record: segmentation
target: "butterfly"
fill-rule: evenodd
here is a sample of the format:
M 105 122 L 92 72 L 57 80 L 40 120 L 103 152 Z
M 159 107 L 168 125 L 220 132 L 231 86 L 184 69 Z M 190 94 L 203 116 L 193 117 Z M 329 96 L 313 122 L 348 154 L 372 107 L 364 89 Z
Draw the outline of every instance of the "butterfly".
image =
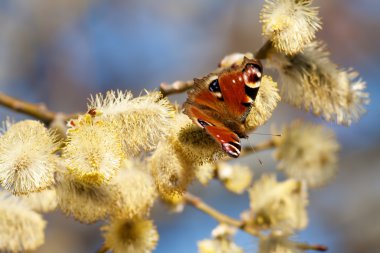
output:
M 216 73 L 212 73 L 200 79 L 195 78 L 193 88 L 187 93 L 188 97 L 184 105 L 184 113 L 188 115 L 192 120 L 196 124 L 205 130 L 213 139 L 219 143 L 224 151 L 230 156 L 234 158 L 239 157 L 241 150 L 240 138 L 247 138 L 247 130 L 244 124 L 247 117 L 254 103 L 260 87 L 263 68 L 259 60 L 244 58 L 243 62 L 239 64 L 234 64 Z

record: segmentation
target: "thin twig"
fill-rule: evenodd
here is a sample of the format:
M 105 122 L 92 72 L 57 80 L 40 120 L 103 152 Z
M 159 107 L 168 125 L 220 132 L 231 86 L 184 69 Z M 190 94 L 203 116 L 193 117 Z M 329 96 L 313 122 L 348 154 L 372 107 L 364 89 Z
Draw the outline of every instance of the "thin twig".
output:
M 297 248 L 301 249 L 302 250 L 310 250 L 323 252 L 328 250 L 328 247 L 324 245 L 318 245 L 320 244 L 312 245 L 305 243 L 296 243 Z
M 188 80 L 190 81 L 176 81 L 170 84 L 165 82 L 161 83 L 160 86 L 160 90 L 164 96 L 169 96 L 169 95 L 181 93 L 186 91 L 192 87 L 194 83 L 192 80 Z
M 240 157 L 246 156 L 253 153 L 261 151 L 268 150 L 274 148 L 275 148 L 275 141 L 272 139 L 270 139 L 266 141 L 258 144 L 254 146 L 247 146 L 243 148 L 241 152 Z
M 214 208 L 205 203 L 202 199 L 191 194 L 187 192 L 184 197 L 186 203 L 207 214 L 212 217 L 219 222 L 228 225 L 232 226 L 241 230 L 253 236 L 260 238 L 265 237 L 265 235 L 262 235 L 257 229 L 247 226 L 245 222 L 241 221 L 242 220 L 235 219 L 220 212 Z M 305 243 L 296 243 L 297 248 L 303 250 L 326 251 L 329 249 L 326 246 L 317 244 L 318 245 L 312 245 Z
M 102 247 L 95 252 L 98 253 L 105 253 L 109 251 L 110 250 L 107 246 L 103 245 L 102 246 Z
M 185 193 L 185 201 L 189 204 L 201 211 L 207 214 L 217 220 L 218 222 L 233 226 L 242 230 L 249 234 L 250 234 L 256 237 L 260 237 L 260 232 L 250 227 L 245 226 L 245 225 L 242 221 L 235 219 L 220 212 L 207 204 L 200 199 L 200 198 L 193 195 L 189 193 Z
M 31 103 L 12 97 L 1 92 L 0 93 L 0 105 L 1 105 L 10 109 L 14 111 L 22 113 L 33 117 L 42 121 L 43 122 L 48 124 L 55 120 L 58 114 L 47 109 L 45 105 L 43 104 L 35 104 Z M 71 119 L 69 118 L 76 116 L 74 115 L 68 115 L 60 113 L 59 112 L 60 117 L 63 117 L 65 121 L 66 120 Z
M 256 59 L 262 60 L 267 58 L 269 53 L 273 48 L 272 42 L 269 40 L 257 51 L 258 52 L 254 54 Z

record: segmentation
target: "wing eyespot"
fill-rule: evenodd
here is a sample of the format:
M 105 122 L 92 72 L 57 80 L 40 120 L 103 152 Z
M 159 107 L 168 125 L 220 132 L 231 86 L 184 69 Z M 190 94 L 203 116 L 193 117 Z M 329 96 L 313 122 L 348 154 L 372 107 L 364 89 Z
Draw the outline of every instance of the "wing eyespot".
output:
M 209 85 L 209 90 L 212 92 L 221 92 L 221 89 L 220 88 L 218 79 L 216 79 L 212 81 L 211 82 Z
M 209 85 L 209 89 L 218 100 L 223 101 L 224 101 L 223 94 L 222 96 L 221 90 L 218 79 L 216 79 L 212 81 L 211 82 Z
M 262 73 L 263 69 L 261 64 L 251 63 L 247 63 L 244 68 L 243 71 L 244 73 L 247 69 L 251 68 L 256 69 L 261 73 Z
M 212 126 L 212 124 L 206 121 L 199 119 L 197 119 L 198 122 L 201 127 L 203 128 L 207 126 Z

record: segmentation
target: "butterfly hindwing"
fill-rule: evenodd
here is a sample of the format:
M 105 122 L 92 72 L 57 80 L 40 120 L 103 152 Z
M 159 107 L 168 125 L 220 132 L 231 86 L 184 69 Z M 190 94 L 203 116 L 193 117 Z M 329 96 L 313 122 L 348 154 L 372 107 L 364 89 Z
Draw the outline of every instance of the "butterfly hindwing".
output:
M 236 134 L 229 129 L 225 127 L 221 126 L 206 126 L 204 127 L 207 133 L 211 136 L 218 142 L 221 144 L 223 150 L 230 156 L 234 158 L 235 158 L 239 157 L 241 149 L 241 146 L 239 138 Z
M 205 129 L 208 134 L 216 141 L 220 144 L 223 150 L 230 156 L 235 158 L 239 156 L 241 148 L 239 137 L 233 132 L 225 126 L 221 122 L 205 113 L 205 111 L 198 108 L 192 105 L 188 105 L 186 112 L 192 119 L 196 119 L 196 124 Z

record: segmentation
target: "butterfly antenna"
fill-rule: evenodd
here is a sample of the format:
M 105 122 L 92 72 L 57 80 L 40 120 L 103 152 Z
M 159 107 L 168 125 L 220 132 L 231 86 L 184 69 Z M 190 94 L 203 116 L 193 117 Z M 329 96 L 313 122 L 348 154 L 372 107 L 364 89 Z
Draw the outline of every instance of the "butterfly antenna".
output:
M 247 140 L 249 145 L 252 150 L 256 155 L 257 153 L 254 147 L 250 141 L 249 137 L 248 135 Z M 258 156 L 257 159 L 261 166 L 263 166 L 263 162 L 262 161 Z
M 251 134 L 262 135 L 267 135 L 272 136 L 279 137 L 283 136 L 280 134 L 276 134 L 264 133 L 260 133 L 254 132 Z

